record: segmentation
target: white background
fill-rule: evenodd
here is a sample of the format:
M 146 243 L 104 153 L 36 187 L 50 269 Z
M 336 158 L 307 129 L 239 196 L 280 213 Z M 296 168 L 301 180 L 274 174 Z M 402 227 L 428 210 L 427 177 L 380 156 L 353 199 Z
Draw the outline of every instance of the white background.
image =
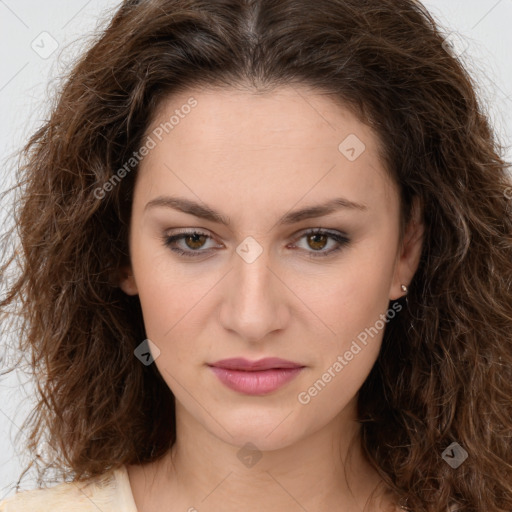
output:
M 43 120 L 48 108 L 47 100 L 58 77 L 65 73 L 67 66 L 96 29 L 104 25 L 119 3 L 113 0 L 45 0 L 0 0 L 0 151 L 0 191 L 6 189 L 12 181 L 12 155 Z M 512 137 L 512 64 L 510 56 L 512 45 L 512 0 L 427 0 L 423 2 L 448 33 L 453 32 L 460 35 L 455 47 L 467 48 L 461 57 L 479 83 L 480 93 L 485 101 L 501 144 L 510 146 Z M 13 493 L 12 485 L 21 473 L 20 446 L 14 447 L 13 440 L 31 404 L 29 386 L 22 387 L 25 378 L 17 373 L 0 379 L 0 500 Z M 21 488 L 32 488 L 32 479 L 26 477 Z M 51 50 L 53 43 L 57 48 L 49 57 L 42 52 Z M 510 162 L 512 158 L 512 149 L 508 148 L 505 158 Z M 4 220 L 0 210 L 0 224 Z M 32 47 L 38 48 L 38 53 Z

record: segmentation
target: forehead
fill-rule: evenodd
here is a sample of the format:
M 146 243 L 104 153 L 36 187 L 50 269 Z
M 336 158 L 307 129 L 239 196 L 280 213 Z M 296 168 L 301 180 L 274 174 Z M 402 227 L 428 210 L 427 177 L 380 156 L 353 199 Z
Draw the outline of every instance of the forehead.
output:
M 154 147 L 141 163 L 138 180 L 152 187 L 153 192 L 159 188 L 187 190 L 202 199 L 211 198 L 224 190 L 227 199 L 247 204 L 247 200 L 255 194 L 292 205 L 305 196 L 321 198 L 334 189 L 351 195 L 350 199 L 360 202 L 382 200 L 390 201 L 393 187 L 379 154 L 379 141 L 375 133 L 349 110 L 329 95 L 299 87 L 282 87 L 271 92 L 261 93 L 228 89 L 194 89 L 170 96 L 160 104 L 145 134 L 155 141 Z
M 299 86 L 286 86 L 267 92 L 242 91 L 237 89 L 206 88 L 191 90 L 168 96 L 159 106 L 148 130 L 150 132 L 161 127 L 165 133 L 172 131 L 176 140 L 189 146 L 200 143 L 204 146 L 219 143 L 226 134 L 253 147 L 277 146 L 281 141 L 292 142 L 308 146 L 337 147 L 337 143 L 345 128 L 351 128 L 358 132 L 359 137 L 370 144 L 379 142 L 370 128 L 363 123 L 346 107 L 336 100 L 333 95 Z M 192 101 L 196 104 L 193 108 L 188 107 Z

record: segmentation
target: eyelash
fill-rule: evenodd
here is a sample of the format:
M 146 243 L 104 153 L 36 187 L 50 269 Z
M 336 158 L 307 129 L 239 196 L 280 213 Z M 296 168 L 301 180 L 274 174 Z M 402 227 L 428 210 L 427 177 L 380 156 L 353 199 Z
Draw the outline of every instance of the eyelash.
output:
M 328 251 L 307 251 L 311 258 L 324 257 L 330 256 L 349 244 L 350 240 L 345 236 L 339 233 L 323 230 L 325 229 L 315 228 L 302 233 L 300 237 L 296 241 L 308 236 L 315 235 L 325 235 L 329 238 L 336 241 L 339 245 L 335 248 Z M 198 235 L 203 235 L 210 239 L 213 238 L 203 232 L 194 230 L 192 231 L 187 231 L 177 234 L 163 237 L 164 245 L 168 247 L 174 252 L 181 256 L 194 258 L 209 252 L 207 250 L 185 251 L 172 245 L 178 241 L 189 236 Z

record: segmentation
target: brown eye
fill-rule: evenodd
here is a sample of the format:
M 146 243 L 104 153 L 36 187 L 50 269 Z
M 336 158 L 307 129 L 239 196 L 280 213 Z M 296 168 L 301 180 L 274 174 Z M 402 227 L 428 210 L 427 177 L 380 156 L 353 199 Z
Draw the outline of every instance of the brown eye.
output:
M 307 236 L 308 244 L 311 248 L 316 250 L 320 250 L 324 249 L 327 244 L 328 240 L 329 237 L 324 234 L 318 234 L 314 233 Z
M 206 247 L 208 240 L 212 240 L 212 237 L 204 233 L 196 231 L 186 231 L 181 233 L 163 237 L 164 245 L 170 248 L 174 252 L 180 255 L 193 257 L 200 256 L 204 256 L 212 252 L 212 247 Z
M 208 237 L 202 234 L 198 233 L 194 233 L 194 234 L 184 237 L 184 240 L 187 246 L 191 249 L 199 249 L 203 246 L 205 242 Z
M 339 251 L 350 243 L 350 240 L 347 236 L 340 232 L 332 232 L 320 228 L 316 228 L 302 233 L 298 240 L 299 241 L 305 240 L 305 246 L 300 247 L 301 243 L 295 246 L 307 253 L 311 258 L 330 256 Z

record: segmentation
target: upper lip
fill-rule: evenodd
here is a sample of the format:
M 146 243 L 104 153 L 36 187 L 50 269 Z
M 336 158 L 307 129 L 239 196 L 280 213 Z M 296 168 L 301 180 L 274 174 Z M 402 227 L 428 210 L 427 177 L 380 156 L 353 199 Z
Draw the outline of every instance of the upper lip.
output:
M 300 368 L 304 365 L 279 358 L 270 357 L 254 361 L 251 361 L 244 358 L 232 358 L 220 360 L 209 365 L 210 366 L 233 370 L 253 371 L 273 369 L 279 369 Z

